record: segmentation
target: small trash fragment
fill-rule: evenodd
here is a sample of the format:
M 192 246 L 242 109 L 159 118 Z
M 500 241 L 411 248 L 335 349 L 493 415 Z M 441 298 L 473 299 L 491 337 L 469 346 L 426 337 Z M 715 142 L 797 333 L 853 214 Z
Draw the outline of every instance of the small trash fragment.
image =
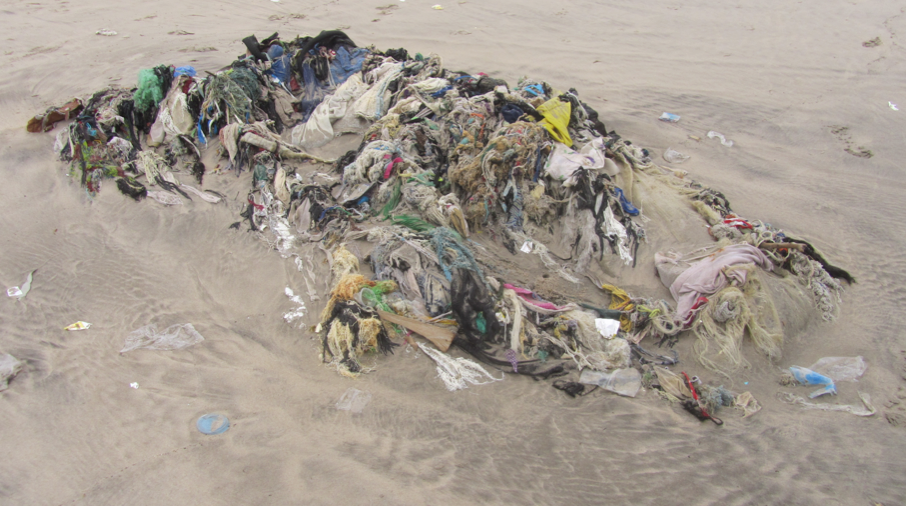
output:
M 344 393 L 336 404 L 336 409 L 349 411 L 353 413 L 360 413 L 370 402 L 373 396 L 369 393 L 350 387 Z
M 117 35 L 117 32 L 113 30 L 107 29 L 101 29 L 97 31 L 96 30 L 96 35 L 107 36 L 113 36 Z
M 805 385 L 823 385 L 823 387 L 809 394 L 809 398 L 813 399 L 822 395 L 829 394 L 837 395 L 837 391 L 833 380 L 821 374 L 806 368 L 797 366 L 792 366 L 789 370 L 798 383 Z
M 206 414 L 197 419 L 196 426 L 199 431 L 206 435 L 219 435 L 229 430 L 230 426 L 229 420 L 225 415 L 219 414 Z
M 129 386 L 134 389 L 138 389 L 139 387 L 139 383 L 135 382 L 131 382 Z
M 707 136 L 712 139 L 717 138 L 720 140 L 721 144 L 728 147 L 732 147 L 734 145 L 734 141 L 725 139 L 727 138 L 724 135 L 718 132 L 714 131 L 709 131 Z
M 10 354 L 2 354 L 0 357 L 0 391 L 7 390 L 9 381 L 13 378 L 20 372 L 22 364 L 20 361 Z
M 282 315 L 287 323 L 291 323 L 305 316 L 307 310 L 304 302 L 300 296 L 296 295 L 292 289 L 286 286 L 285 293 L 289 300 L 298 306 Z
M 743 411 L 743 419 L 753 415 L 761 410 L 761 406 L 750 392 L 747 391 L 736 396 L 734 400 L 734 406 Z
M 888 104 L 888 105 L 892 110 L 897 111 L 899 110 L 897 105 L 889 101 Z
M 861 355 L 856 357 L 826 357 L 819 359 L 816 363 L 808 368 L 817 373 L 828 377 L 835 381 L 855 381 L 864 374 L 868 367 Z
M 168 351 L 181 349 L 198 343 L 204 340 L 191 323 L 173 325 L 159 332 L 155 324 L 149 324 L 133 331 L 126 337 L 124 347 L 119 353 L 125 353 L 140 348 Z
M 82 330 L 89 329 L 93 324 L 82 321 L 78 321 L 65 327 L 64 330 L 71 331 Z
M 673 113 L 663 112 L 661 116 L 658 119 L 665 122 L 675 123 L 679 121 L 682 116 L 674 114 Z
M 618 320 L 597 318 L 595 320 L 595 326 L 599 333 L 606 339 L 611 339 L 615 337 L 620 327 L 620 321 Z
M 148 191 L 147 196 L 159 202 L 160 203 L 168 206 L 179 205 L 183 204 L 182 199 L 175 195 L 162 191 Z
M 700 137 L 693 135 L 689 135 L 688 138 L 697 142 L 700 142 L 702 139 Z
M 872 404 L 870 395 L 866 393 L 857 392 L 865 408 L 853 405 L 827 404 L 821 404 L 808 402 L 803 398 L 788 392 L 778 392 L 777 397 L 782 401 L 791 404 L 798 404 L 807 409 L 816 409 L 826 411 L 839 411 L 848 412 L 857 416 L 867 417 L 872 416 L 877 412 Z
M 454 358 L 426 344 L 419 345 L 419 349 L 435 362 L 438 375 L 445 384 L 446 387 L 450 392 L 467 388 L 468 384 L 481 385 L 496 381 L 503 381 L 503 376 L 499 379 L 495 378 L 479 364 L 471 360 L 460 357 Z
M 441 5 L 437 4 L 437 5 L 432 6 L 433 9 L 438 10 L 443 10 L 443 7 Z
M 874 38 L 869 40 L 862 43 L 863 47 L 876 47 L 882 44 L 880 37 L 876 37 Z
M 674 163 L 679 164 L 684 162 L 691 157 L 677 151 L 672 148 L 667 148 L 663 155 L 664 160 L 670 163 Z
M 521 247 L 520 250 L 525 253 L 531 253 L 533 249 L 533 245 L 531 241 L 525 241 Z
M 631 368 L 617 369 L 611 372 L 597 371 L 590 369 L 583 370 L 580 376 L 579 382 L 584 384 L 597 385 L 605 389 L 623 396 L 635 397 L 641 387 L 641 375 L 638 370 Z
M 13 287 L 8 289 L 7 293 L 9 297 L 17 297 L 19 302 L 27 295 L 30 290 L 33 277 L 35 270 L 32 270 L 27 276 L 25 283 L 21 287 Z

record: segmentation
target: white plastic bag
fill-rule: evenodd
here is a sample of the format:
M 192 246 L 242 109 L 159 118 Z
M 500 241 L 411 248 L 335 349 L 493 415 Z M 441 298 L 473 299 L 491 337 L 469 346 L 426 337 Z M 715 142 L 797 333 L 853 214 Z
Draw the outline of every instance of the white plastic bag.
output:
M 20 361 L 13 356 L 8 354 L 2 354 L 0 357 L 0 391 L 6 390 L 8 387 L 8 382 L 20 372 L 22 365 Z
M 855 357 L 825 357 L 820 359 L 808 369 L 826 376 L 836 381 L 855 381 L 864 374 L 867 369 L 867 365 L 861 356 Z
M 637 369 L 631 368 L 617 369 L 612 372 L 596 371 L 589 369 L 583 370 L 580 376 L 579 382 L 584 384 L 597 385 L 605 389 L 623 396 L 635 397 L 641 387 L 641 376 Z
M 663 159 L 669 163 L 679 164 L 684 162 L 691 157 L 677 151 L 672 148 L 668 148 L 663 154 Z
M 359 390 L 355 388 L 348 388 L 336 404 L 336 408 L 339 410 L 346 410 L 355 413 L 360 413 L 370 403 L 372 396 L 370 393 Z
M 150 324 L 135 330 L 128 335 L 123 348 L 120 353 L 128 352 L 140 348 L 155 350 L 178 350 L 198 343 L 205 340 L 194 328 L 191 323 L 173 325 L 160 332 L 154 324 Z

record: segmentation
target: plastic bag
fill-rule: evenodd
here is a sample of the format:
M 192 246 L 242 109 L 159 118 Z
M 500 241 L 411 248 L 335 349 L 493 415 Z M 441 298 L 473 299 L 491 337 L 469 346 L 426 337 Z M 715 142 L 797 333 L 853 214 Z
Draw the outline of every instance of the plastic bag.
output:
M 820 359 L 808 369 L 828 377 L 836 381 L 855 381 L 864 374 L 867 369 L 867 365 L 861 356 L 855 357 L 825 357 Z
M 615 337 L 620 328 L 620 321 L 611 319 L 595 319 L 595 327 L 604 339 L 611 339 Z
M 809 398 L 813 399 L 821 395 L 830 394 L 836 395 L 837 391 L 833 379 L 806 368 L 797 366 L 793 366 L 789 369 L 793 376 L 800 384 L 807 385 L 823 385 L 823 388 L 816 390 L 809 394 Z
M 623 396 L 635 397 L 641 386 L 641 376 L 637 369 L 631 368 L 619 369 L 610 372 L 596 371 L 589 369 L 583 370 L 580 376 L 580 383 L 600 386 L 605 389 Z
M 545 118 L 539 123 L 547 129 L 553 139 L 570 147 L 574 144 L 568 132 L 568 126 L 571 115 L 571 107 L 569 102 L 564 102 L 556 97 L 540 105 L 537 109 Z
M 2 354 L 0 357 L 0 391 L 7 390 L 9 381 L 19 373 L 21 369 L 22 363 L 12 355 L 6 354 Z
M 727 147 L 732 147 L 735 143 L 731 140 L 726 139 L 724 135 L 718 132 L 714 131 L 709 131 L 707 135 L 710 138 L 717 138 L 720 140 L 721 144 Z
M 360 413 L 370 402 L 372 398 L 371 394 L 367 392 L 361 391 L 355 388 L 348 388 L 336 404 L 336 408 L 339 410 L 346 410 L 355 413 Z
M 672 113 L 664 112 L 658 119 L 665 122 L 674 123 L 678 122 L 681 118 L 681 116 Z
M 668 148 L 663 154 L 663 158 L 669 163 L 674 163 L 679 164 L 684 162 L 690 158 L 690 156 L 681 153 L 677 151 L 672 148 Z
M 24 284 L 20 287 L 12 287 L 7 290 L 7 295 L 10 297 L 17 297 L 17 301 L 24 299 L 30 290 L 33 277 L 35 270 L 28 273 L 27 278 Z
M 130 333 L 127 337 L 124 346 L 120 354 L 140 348 L 145 348 L 153 350 L 178 350 L 199 343 L 205 339 L 194 329 L 192 323 L 172 325 L 160 333 L 155 324 L 149 324 Z
M 177 196 L 170 193 L 165 192 L 161 191 L 148 191 L 147 196 L 165 205 L 170 206 L 175 205 L 179 205 L 183 204 L 182 200 Z

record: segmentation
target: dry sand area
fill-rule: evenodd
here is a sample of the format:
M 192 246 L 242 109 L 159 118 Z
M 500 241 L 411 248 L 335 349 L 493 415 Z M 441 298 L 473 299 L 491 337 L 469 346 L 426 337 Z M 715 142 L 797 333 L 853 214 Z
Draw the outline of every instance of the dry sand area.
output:
M 406 0 L 279 0 L 106 1 L 6 0 L 0 6 L 0 108 L 0 285 L 20 285 L 28 271 L 39 268 L 26 300 L 0 299 L 0 350 L 24 361 L 24 369 L 0 395 L 0 504 L 702 504 L 893 505 L 906 503 L 906 316 L 906 240 L 904 233 L 906 177 L 906 9 L 892 1 L 759 2 L 667 1 L 480 1 Z M 649 392 L 631 400 L 601 391 L 576 400 L 532 378 L 509 375 L 501 382 L 448 393 L 425 355 L 403 350 L 377 360 L 377 370 L 352 381 L 321 365 L 311 331 L 320 307 L 310 307 L 303 330 L 283 322 L 282 314 L 292 308 L 283 289 L 300 281 L 295 266 L 244 230 L 231 230 L 243 196 L 226 206 L 191 205 L 169 208 L 125 199 L 110 182 L 91 203 L 52 153 L 53 134 L 28 134 L 23 127 L 35 113 L 110 85 L 134 86 L 138 70 L 165 63 L 215 71 L 245 51 L 241 38 L 278 32 L 285 39 L 341 27 L 359 45 L 441 54 L 447 69 L 481 72 L 515 83 L 522 74 L 578 91 L 610 128 L 659 157 L 668 146 L 692 156 L 681 168 L 726 194 L 736 211 L 807 238 L 859 281 L 847 289 L 836 323 L 814 318 L 787 335 L 783 358 L 773 365 L 759 359 L 726 386 L 750 390 L 765 408 L 748 419 L 728 410 L 722 427 L 700 421 Z M 860 383 L 847 385 L 833 402 L 858 404 L 857 390 L 870 393 L 878 412 L 868 419 L 837 412 L 807 411 L 776 399 L 782 368 L 809 365 L 823 356 L 859 356 L 870 365 Z M 119 353 L 127 332 L 149 323 L 193 323 L 206 340 L 186 350 Z M 221 436 L 205 436 L 195 429 L 195 419 L 209 411 L 228 414 L 233 427 Z M 374 396 L 361 414 L 338 411 L 334 404 L 351 385 Z M 632 289 L 661 290 L 650 263 L 639 265 Z M 209 175 L 204 183 L 236 193 L 245 186 L 230 175 Z M 704 136 L 710 129 L 722 132 L 737 143 L 730 149 Z M 64 333 L 62 327 L 80 319 L 94 324 L 89 331 Z M 686 354 L 683 369 L 713 379 Z M 664 110 L 683 116 L 675 125 L 656 120 Z M 701 245 L 702 234 L 676 238 L 693 247 Z M 94 35 L 102 27 L 119 32 L 111 37 Z M 537 271 L 516 275 L 531 283 Z

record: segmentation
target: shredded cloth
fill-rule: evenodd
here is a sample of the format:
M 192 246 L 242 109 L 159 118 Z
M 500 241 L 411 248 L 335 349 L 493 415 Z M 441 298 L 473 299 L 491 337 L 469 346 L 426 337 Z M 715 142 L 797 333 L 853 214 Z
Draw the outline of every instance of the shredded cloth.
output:
M 150 324 L 135 330 L 128 335 L 125 341 L 124 347 L 119 353 L 123 353 L 142 348 L 153 350 L 179 350 L 198 343 L 205 339 L 197 332 L 191 323 L 173 325 L 160 332 L 155 324 Z
M 420 349 L 435 362 L 438 375 L 444 383 L 450 392 L 467 388 L 469 384 L 480 385 L 503 380 L 503 378 L 495 378 L 479 364 L 471 360 L 460 357 L 454 358 L 439 351 L 429 344 L 419 344 Z
M 722 248 L 713 254 L 694 263 L 679 275 L 669 287 L 670 291 L 677 303 L 676 315 L 678 321 L 686 321 L 692 311 L 694 305 L 700 297 L 713 295 L 733 281 L 741 285 L 746 283 L 747 270 L 728 270 L 727 267 L 745 264 L 755 264 L 769 271 L 773 269 L 773 265 L 761 250 L 748 244 L 736 244 Z

